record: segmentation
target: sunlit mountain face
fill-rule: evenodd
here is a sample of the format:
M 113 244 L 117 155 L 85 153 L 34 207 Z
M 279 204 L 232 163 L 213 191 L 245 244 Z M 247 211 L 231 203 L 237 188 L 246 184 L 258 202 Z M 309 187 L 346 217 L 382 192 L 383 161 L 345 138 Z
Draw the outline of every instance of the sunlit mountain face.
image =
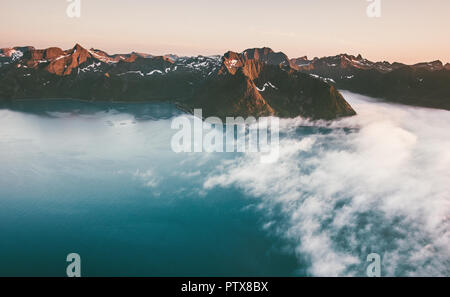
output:
M 280 156 L 275 164 L 261 164 L 259 153 L 173 153 L 170 144 L 175 131 L 171 127 L 172 120 L 181 115 L 188 116 L 169 103 L 98 103 L 52 100 L 16 101 L 0 110 L 0 231 L 0 275 L 65 275 L 65 256 L 75 251 L 82 256 L 84 275 L 89 276 L 117 275 L 138 276 L 363 276 L 366 272 L 368 254 L 377 253 L 382 257 L 382 276 L 449 276 L 450 246 L 450 171 L 450 111 L 404 106 L 381 102 L 371 98 L 342 91 L 344 98 L 357 112 L 356 116 L 329 121 L 312 121 L 301 117 L 280 120 Z

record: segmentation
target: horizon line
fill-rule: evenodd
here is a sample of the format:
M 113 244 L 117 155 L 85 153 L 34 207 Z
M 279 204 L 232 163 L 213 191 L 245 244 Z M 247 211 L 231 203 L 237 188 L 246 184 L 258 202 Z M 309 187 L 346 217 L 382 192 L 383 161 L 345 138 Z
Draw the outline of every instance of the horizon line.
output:
M 446 62 L 442 59 L 434 59 L 427 61 L 421 61 L 413 63 L 398 62 L 398 60 L 394 60 L 390 61 L 385 59 L 381 60 L 370 60 L 360 53 L 356 54 L 352 54 L 347 52 L 333 55 L 315 56 L 311 59 L 305 54 L 292 57 L 289 56 L 281 50 L 282 51 L 277 51 L 273 50 L 270 46 L 256 47 L 248 47 L 241 51 L 228 50 L 221 54 L 215 54 L 203 55 L 205 54 L 188 55 L 170 52 L 163 54 L 153 54 L 149 52 L 144 51 L 139 51 L 131 50 L 131 52 L 125 53 L 123 52 L 111 53 L 111 51 L 102 49 L 98 47 L 86 47 L 82 45 L 78 42 L 75 42 L 75 45 L 67 49 L 72 49 L 78 45 L 85 49 L 90 50 L 99 50 L 103 51 L 109 55 L 124 55 L 136 53 L 145 54 L 157 57 L 160 56 L 165 56 L 172 55 L 180 57 L 191 57 L 202 56 L 206 57 L 217 56 L 222 56 L 229 51 L 238 53 L 242 53 L 247 50 L 254 49 L 260 49 L 267 48 L 277 53 L 282 53 L 286 55 L 289 60 L 294 59 L 305 57 L 309 60 L 320 59 L 322 58 L 333 57 L 341 55 L 347 55 L 356 57 L 360 55 L 364 59 L 366 59 L 372 62 L 387 62 L 391 64 L 398 63 L 406 65 L 411 66 L 423 63 L 440 62 L 444 65 L 450 64 L 450 61 Z M 40 48 L 33 45 L 18 45 L 20 46 L 4 47 L 0 47 L 0 49 L 10 49 L 24 47 L 32 47 L 37 50 L 44 50 L 50 48 L 58 48 L 62 50 L 67 50 L 62 47 L 58 46 L 49 46 L 44 48 Z

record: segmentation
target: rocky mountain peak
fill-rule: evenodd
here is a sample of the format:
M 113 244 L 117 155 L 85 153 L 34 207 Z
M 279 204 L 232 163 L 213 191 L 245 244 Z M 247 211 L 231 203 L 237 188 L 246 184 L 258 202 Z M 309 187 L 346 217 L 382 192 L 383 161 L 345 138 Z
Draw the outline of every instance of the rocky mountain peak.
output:
M 43 53 L 43 59 L 52 60 L 62 56 L 66 54 L 66 52 L 59 48 L 55 47 L 52 47 L 45 49 Z
M 222 68 L 219 72 L 219 74 L 229 73 L 233 75 L 237 72 L 238 69 L 242 69 L 242 72 L 251 79 L 257 78 L 261 69 L 265 65 L 274 65 L 282 67 L 291 67 L 291 63 L 288 57 L 283 52 L 275 52 L 269 48 L 265 47 L 263 48 L 256 48 L 248 49 L 240 53 L 230 51 L 224 54 L 223 59 L 223 64 Z
M 284 53 L 280 52 L 275 52 L 269 48 L 266 47 L 262 48 L 256 48 L 248 49 L 241 53 L 241 57 L 245 60 L 250 60 L 254 59 L 267 64 L 274 65 L 280 65 L 289 66 L 290 64 L 288 57 Z
M 84 51 L 82 50 L 86 51 L 86 49 L 79 44 L 77 42 L 73 48 L 74 51 Z
M 411 67 L 413 67 L 417 69 L 426 69 L 430 71 L 436 71 L 444 69 L 444 65 L 443 64 L 440 60 L 435 60 L 437 61 L 417 63 Z

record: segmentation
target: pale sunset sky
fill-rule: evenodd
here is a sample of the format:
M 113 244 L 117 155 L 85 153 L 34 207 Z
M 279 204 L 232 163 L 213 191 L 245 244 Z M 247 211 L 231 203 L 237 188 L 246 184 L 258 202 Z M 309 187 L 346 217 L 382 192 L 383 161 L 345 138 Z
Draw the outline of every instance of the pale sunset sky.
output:
M 381 0 L 381 18 L 368 18 L 366 8 L 371 3 L 366 0 L 230 0 L 226 1 L 206 0 L 81 0 L 81 18 L 69 18 L 66 14 L 66 8 L 70 3 L 66 0 L 20 0 L 8 1 L 2 0 L 0 16 L 0 47 L 31 45 L 40 48 L 55 46 L 67 49 L 78 43 L 87 48 L 99 48 L 111 53 L 126 53 L 134 51 L 156 54 L 202 55 L 221 54 L 229 50 L 241 51 L 247 48 L 268 46 L 277 51 L 282 51 L 292 58 L 306 55 L 311 58 L 345 53 L 362 55 L 369 60 L 414 63 L 439 59 L 445 63 L 450 62 L 450 0 Z

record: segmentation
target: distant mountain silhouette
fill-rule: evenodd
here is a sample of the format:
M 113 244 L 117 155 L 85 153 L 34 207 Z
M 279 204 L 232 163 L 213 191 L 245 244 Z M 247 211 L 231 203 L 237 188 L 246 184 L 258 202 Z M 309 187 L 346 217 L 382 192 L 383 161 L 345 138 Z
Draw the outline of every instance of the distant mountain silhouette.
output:
M 344 54 L 335 56 L 319 58 L 315 58 L 311 60 L 305 57 L 290 60 L 292 67 L 302 72 L 321 78 L 331 84 L 341 89 L 345 89 L 375 97 L 383 98 L 389 101 L 412 105 L 439 108 L 450 110 L 450 64 L 443 65 L 441 61 L 426 62 L 413 65 L 408 65 L 400 63 L 374 62 L 365 59 L 360 55 L 356 56 Z

